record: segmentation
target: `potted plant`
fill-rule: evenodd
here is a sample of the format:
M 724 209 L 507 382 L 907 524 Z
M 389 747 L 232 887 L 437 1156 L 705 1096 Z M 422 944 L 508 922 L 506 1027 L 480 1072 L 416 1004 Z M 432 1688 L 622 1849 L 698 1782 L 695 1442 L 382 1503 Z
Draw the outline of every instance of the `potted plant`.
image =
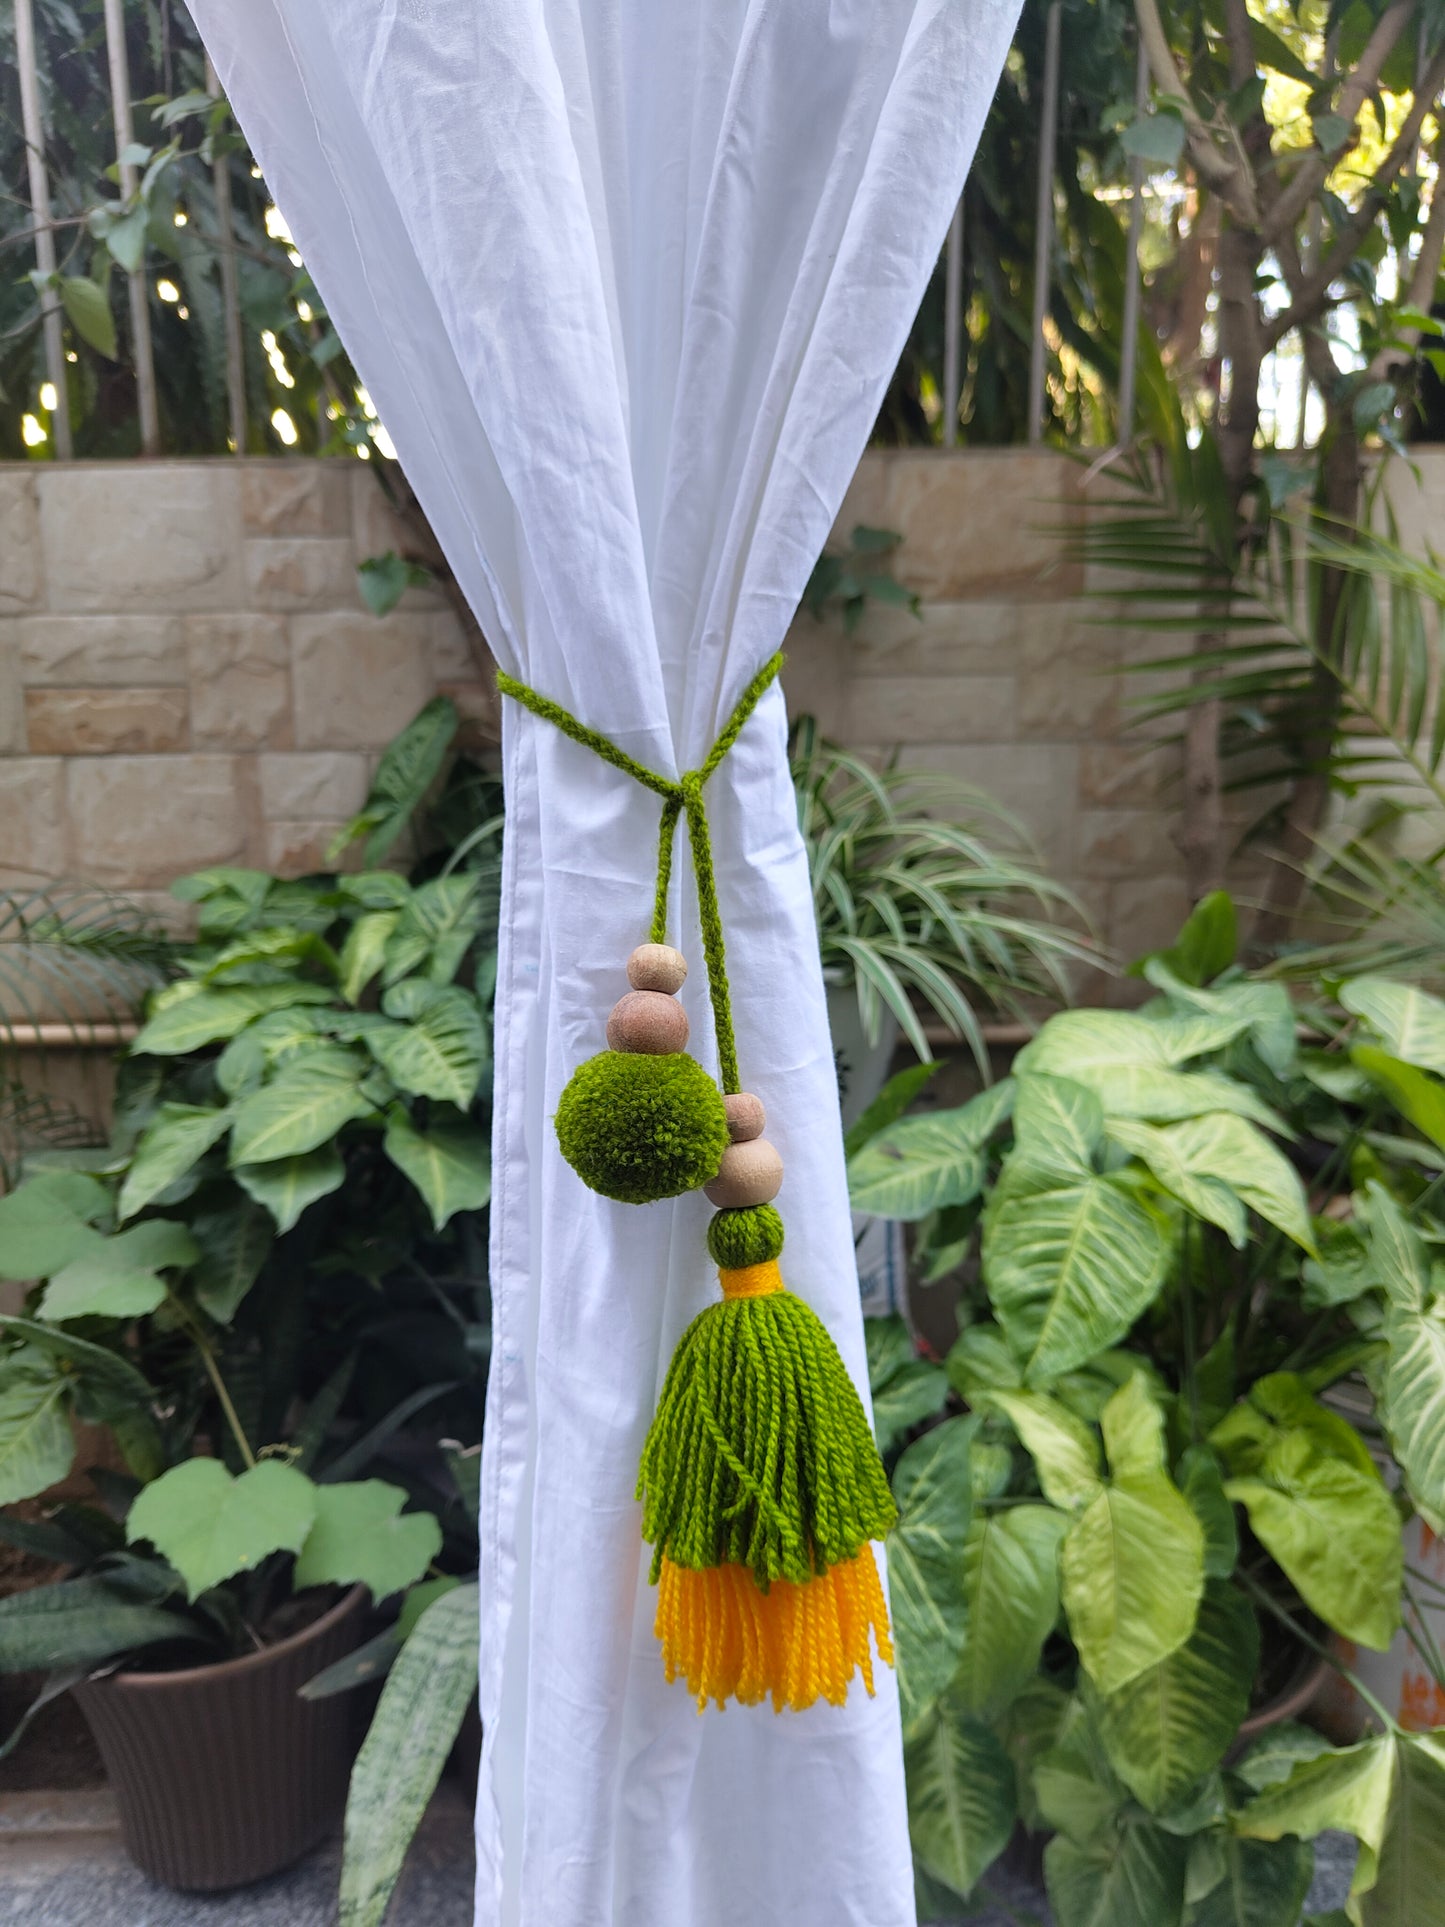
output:
M 40 1699 L 74 1686 L 107 1759 L 131 1853 L 152 1873 L 179 1886 L 220 1886 L 255 1877 L 300 1854 L 338 1816 L 351 1755 L 345 1705 L 298 1698 L 297 1687 L 367 1637 L 366 1598 L 391 1599 L 432 1569 L 456 1520 L 435 1446 L 407 1430 L 419 1416 L 475 1439 L 488 1346 L 482 1213 L 490 1187 L 485 1099 L 495 928 L 495 818 L 488 817 L 447 866 L 425 861 L 413 881 L 386 869 L 290 882 L 243 870 L 208 871 L 175 886 L 198 909 L 199 937 L 172 950 L 172 980 L 155 993 L 119 1081 L 114 1137 L 107 1147 L 32 1154 L 20 1185 L 0 1202 L 0 1276 L 29 1285 L 22 1313 L 0 1319 L 0 1508 L 44 1494 L 71 1468 L 74 1418 L 109 1428 L 127 1471 L 91 1473 L 100 1503 L 0 1511 L 0 1536 L 55 1564 L 56 1582 L 0 1602 L 0 1668 L 48 1673 Z M 414 727 L 385 758 L 361 825 L 381 855 L 438 769 L 434 730 Z M 442 798 L 465 816 L 465 770 Z
M 1343 1656 L 1387 1647 L 1404 1626 L 1438 1681 L 1443 1674 L 1401 1554 L 1402 1514 L 1445 1515 L 1445 1308 L 1430 1261 L 1445 1236 L 1439 1184 L 1445 1149 L 1445 1004 L 1378 976 L 1334 985 L 1305 1012 L 1318 1041 L 1301 1043 L 1287 990 L 1235 970 L 1232 906 L 1218 897 L 1202 904 L 1175 947 L 1143 966 L 1160 995 L 1138 1012 L 1068 1011 L 1048 1021 L 1005 1081 L 959 1109 L 888 1125 L 852 1158 L 855 1204 L 915 1219 L 925 1249 L 961 1269 L 963 1330 L 944 1365 L 919 1360 L 892 1326 L 872 1338 L 880 1434 L 891 1446 L 901 1520 L 889 1553 L 914 1845 L 926 1893 L 968 1894 L 1021 1825 L 1051 1835 L 1042 1866 L 1060 1927 L 1202 1927 L 1225 1921 L 1296 1927 L 1311 1871 L 1310 1838 L 1335 1826 L 1360 1839 L 1349 1917 L 1363 1923 L 1428 1920 L 1438 1912 L 1445 1734 L 1407 1732 Z M 1279 1717 L 1282 1701 L 1322 1659 L 1351 1673 L 1379 1728 L 1352 1747 Z M 1348 1381 L 1371 1394 L 1372 1438 L 1345 1419 L 1331 1393 Z

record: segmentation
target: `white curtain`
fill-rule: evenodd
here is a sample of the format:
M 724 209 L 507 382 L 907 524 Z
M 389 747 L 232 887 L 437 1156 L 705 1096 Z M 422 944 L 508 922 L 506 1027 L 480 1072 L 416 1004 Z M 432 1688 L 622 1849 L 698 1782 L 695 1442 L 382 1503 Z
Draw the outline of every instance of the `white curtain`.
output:
M 501 664 L 669 774 L 696 765 L 753 670 L 779 646 L 854 468 L 938 250 L 1004 56 L 1019 0 L 190 0 L 219 72 L 294 236 Z M 698 1714 L 684 1687 L 662 1681 L 633 1489 L 640 1446 L 675 1339 L 717 1288 L 704 1252 L 705 1200 L 631 1209 L 591 1195 L 559 1159 L 549 1120 L 571 1068 L 599 1048 L 629 949 L 646 935 L 659 800 L 510 704 L 503 742 L 508 811 L 498 1024 L 492 1270 L 495 1328 L 483 1471 L 481 1700 L 486 1738 L 478 1811 L 478 1923 L 555 1927 L 902 1927 L 914 1918 L 895 1690 L 886 1668 L 876 1697 L 779 1717 L 764 1706 Z M 744 1085 L 761 1094 L 786 1165 L 784 1276 L 826 1319 L 861 1383 L 863 1349 L 834 1081 L 806 872 L 786 766 L 783 701 L 775 689 L 709 786 Z M 687 994 L 696 1054 L 713 1062 L 693 904 L 678 887 L 679 944 L 695 963 Z

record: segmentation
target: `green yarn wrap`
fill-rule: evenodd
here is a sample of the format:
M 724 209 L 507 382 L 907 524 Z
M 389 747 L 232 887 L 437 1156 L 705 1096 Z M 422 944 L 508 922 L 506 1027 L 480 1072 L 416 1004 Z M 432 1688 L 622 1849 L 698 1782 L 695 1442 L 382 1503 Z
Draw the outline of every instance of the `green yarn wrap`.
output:
M 770 1203 L 756 1206 L 719 1210 L 711 1221 L 707 1234 L 708 1251 L 720 1269 L 742 1269 L 777 1259 L 783 1249 L 784 1229 L 780 1214 Z
M 725 1108 L 716 1084 L 697 1061 L 685 1053 L 643 1054 L 607 1050 L 586 1061 L 574 1072 L 559 1101 L 555 1124 L 562 1155 L 588 1186 L 608 1197 L 627 1203 L 646 1203 L 690 1192 L 715 1177 L 729 1140 Z
M 728 1298 L 699 1314 L 685 1332 L 672 1361 L 642 1456 L 637 1495 L 644 1505 L 643 1534 L 653 1545 L 652 1576 L 655 1583 L 664 1558 L 693 1570 L 733 1563 L 748 1565 L 763 1591 L 779 1577 L 801 1583 L 853 1557 L 896 1522 L 895 1507 L 863 1407 L 835 1345 L 818 1317 L 802 1299 L 783 1289 L 755 1297 Z

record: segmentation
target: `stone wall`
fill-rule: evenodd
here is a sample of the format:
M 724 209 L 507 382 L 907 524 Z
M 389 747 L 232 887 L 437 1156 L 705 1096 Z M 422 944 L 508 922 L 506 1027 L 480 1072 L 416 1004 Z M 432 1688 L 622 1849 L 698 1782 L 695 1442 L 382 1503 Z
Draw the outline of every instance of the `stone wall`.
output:
M 356 593 L 356 563 L 399 542 L 375 479 L 359 462 L 217 461 L 0 467 L 0 887 L 81 876 L 160 904 L 173 876 L 208 863 L 235 862 L 298 872 L 322 863 L 328 839 L 359 803 L 379 749 L 436 689 L 453 694 L 477 733 L 490 729 L 495 703 L 443 598 L 415 589 L 384 619 L 368 614 Z M 1127 638 L 1101 620 L 1060 534 L 1086 512 L 1080 467 L 1050 452 L 1004 450 L 978 453 L 874 452 L 866 456 L 839 519 L 840 539 L 858 522 L 902 532 L 896 572 L 924 598 L 922 620 L 874 605 L 851 638 L 837 621 L 799 617 L 789 639 L 788 699 L 845 740 L 958 774 L 1010 806 L 1029 826 L 1054 874 L 1080 892 L 1103 937 L 1128 954 L 1169 936 L 1186 910 L 1173 836 L 1174 755 L 1126 725 L 1126 699 L 1143 685 L 1120 672 L 1126 657 L 1162 653 L 1157 639 Z M 1445 451 L 1425 451 L 1420 476 L 1395 490 L 1405 538 L 1424 543 L 1445 507 Z

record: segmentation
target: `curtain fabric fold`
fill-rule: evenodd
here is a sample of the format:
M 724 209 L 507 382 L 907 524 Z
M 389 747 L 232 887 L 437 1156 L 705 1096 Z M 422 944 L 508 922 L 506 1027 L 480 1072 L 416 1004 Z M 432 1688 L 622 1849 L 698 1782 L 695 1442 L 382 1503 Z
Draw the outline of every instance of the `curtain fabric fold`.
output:
M 498 661 L 653 767 L 675 774 L 697 764 L 747 680 L 780 643 L 849 481 L 944 233 L 1013 29 L 1018 0 L 188 0 L 241 124 Z M 662 1680 L 633 1491 L 640 1448 L 673 1345 L 717 1287 L 704 1250 L 705 1200 L 631 1208 L 588 1193 L 559 1157 L 550 1121 L 570 1070 L 594 1052 L 650 913 L 659 800 L 514 704 L 505 706 L 507 820 L 497 1021 L 492 1271 L 494 1342 L 483 1465 L 481 1700 L 486 1741 L 477 1814 L 477 1921 L 485 1927 L 909 1927 L 914 1917 L 896 1695 L 886 1668 L 876 1697 L 779 1717 L 764 1706 L 698 1714 L 685 1688 Z M 827 1322 L 861 1385 L 863 1348 L 834 1079 L 807 876 L 786 763 L 783 703 L 772 691 L 708 786 L 743 1082 L 762 1097 L 785 1164 L 786 1277 Z M 695 965 L 684 996 L 698 1057 L 714 1062 L 696 921 L 679 865 L 673 938 Z

